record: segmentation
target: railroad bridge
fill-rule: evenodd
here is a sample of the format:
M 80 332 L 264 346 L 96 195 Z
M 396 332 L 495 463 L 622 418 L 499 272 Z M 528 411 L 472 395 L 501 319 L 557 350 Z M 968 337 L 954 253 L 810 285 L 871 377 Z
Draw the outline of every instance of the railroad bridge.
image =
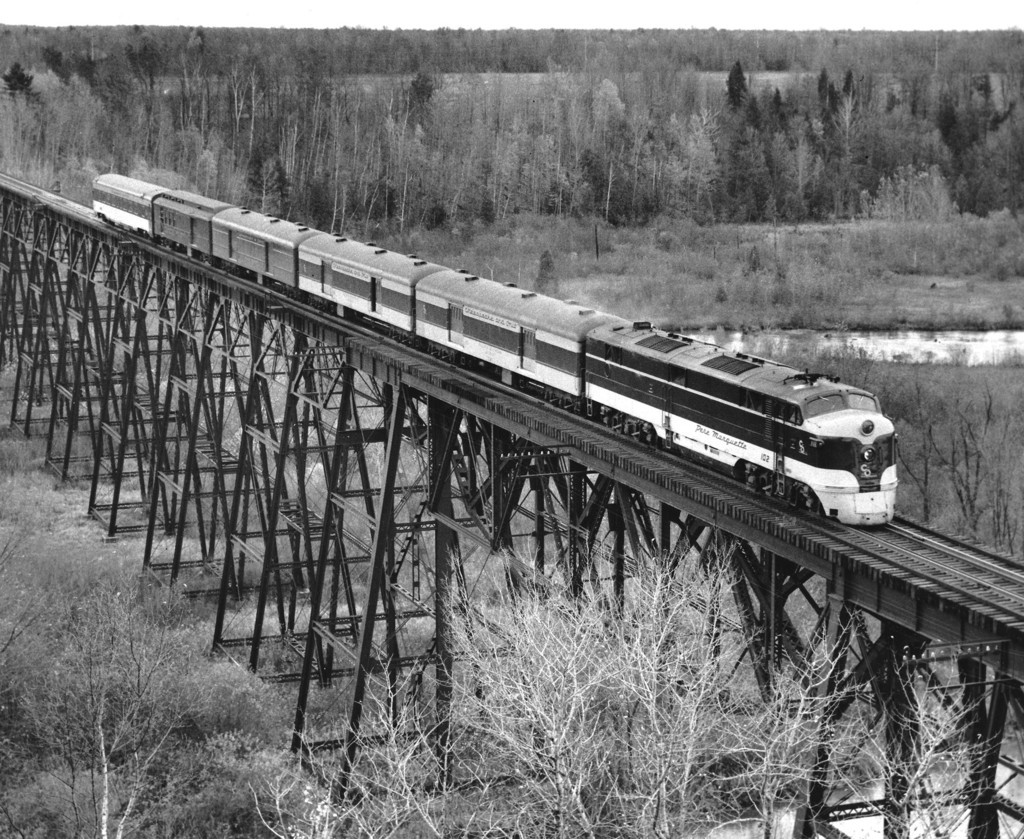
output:
M 11 425 L 46 442 L 46 461 L 61 477 L 89 483 L 88 512 L 109 536 L 144 534 L 143 576 L 218 603 L 210 646 L 272 680 L 295 683 L 294 749 L 355 751 L 367 701 L 431 703 L 443 722 L 455 666 L 444 604 L 514 585 L 545 586 L 556 566 L 574 592 L 597 587 L 613 602 L 625 598 L 638 563 L 690 561 L 713 550 L 731 569 L 733 599 L 748 642 L 746 660 L 765 691 L 785 668 L 805 668 L 814 649 L 827 649 L 828 672 L 816 682 L 828 709 L 817 722 L 820 748 L 795 828 L 798 835 L 833 835 L 835 821 L 882 813 L 887 835 L 900 835 L 907 777 L 897 770 L 871 800 L 835 788 L 828 741 L 840 717 L 861 701 L 872 705 L 894 758 L 905 755 L 916 734 L 905 710 L 915 678 L 955 695 L 967 710 L 961 734 L 977 746 L 962 797 L 968 836 L 988 839 L 1024 831 L 1024 809 L 1011 794 L 1019 769 L 1014 734 L 1024 726 L 1024 567 L 1017 561 L 904 520 L 870 532 L 786 509 L 714 473 L 675 460 L 578 416 L 432 358 L 404 344 L 109 227 L 79 204 L 0 175 L 0 366 L 13 370 Z

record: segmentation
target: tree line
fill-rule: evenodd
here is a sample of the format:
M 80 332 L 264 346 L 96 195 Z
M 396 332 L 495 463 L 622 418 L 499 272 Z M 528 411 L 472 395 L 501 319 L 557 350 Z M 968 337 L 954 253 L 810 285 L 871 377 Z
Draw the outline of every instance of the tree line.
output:
M 1024 78 L 1020 33 L 832 33 L 375 31 L 145 29 L 137 28 L 7 30 L 0 34 L 0 65 L 7 67 L 0 166 L 84 190 L 91 174 L 115 171 L 150 177 L 336 231 L 488 223 L 522 213 L 601 217 L 612 224 L 643 224 L 663 214 L 699 221 L 794 222 L 870 215 L 879 193 L 898 181 L 933 171 L 948 187 L 946 207 L 977 214 L 1021 206 L 1024 136 L 1017 109 Z
M 369 74 L 414 74 L 421 70 L 439 73 L 543 73 L 555 68 L 572 72 L 663 72 L 668 68 L 691 67 L 700 71 L 727 72 L 737 59 L 751 71 L 788 72 L 818 72 L 822 66 L 851 66 L 857 74 L 870 70 L 923 79 L 934 73 L 1010 73 L 1020 69 L 1024 34 L 1018 30 L 969 32 L 800 31 L 767 30 L 585 30 L 479 30 L 442 28 L 434 30 L 341 28 L 337 29 L 211 29 L 179 27 L 145 27 L 133 26 L 0 27 L 0 55 L 18 55 L 23 62 L 39 66 L 46 52 L 55 52 L 79 62 L 100 62 L 140 40 L 148 40 L 170 66 L 196 35 L 209 45 L 211 71 L 225 74 L 236 60 L 250 53 L 270 57 L 304 57 L 322 66 L 326 75 Z

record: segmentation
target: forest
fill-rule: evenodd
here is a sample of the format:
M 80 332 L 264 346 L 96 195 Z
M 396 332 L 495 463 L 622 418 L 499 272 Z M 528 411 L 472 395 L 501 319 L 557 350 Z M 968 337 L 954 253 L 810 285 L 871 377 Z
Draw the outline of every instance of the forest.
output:
M 968 33 L 810 33 L 695 31 L 517 31 L 217 30 L 133 27 L 0 30 L 0 64 L 7 94 L 0 103 L 0 167 L 83 200 L 93 175 L 113 170 L 183 187 L 331 230 L 354 233 L 482 225 L 523 214 L 599 218 L 612 225 L 641 225 L 663 217 L 712 222 L 794 222 L 870 217 L 890 183 L 934 171 L 949 185 L 949 207 L 981 217 L 1004 208 L 1016 213 L 1024 199 L 1024 133 L 1017 109 L 1024 83 L 1024 50 L 1020 31 Z M 906 207 L 910 215 L 935 208 Z

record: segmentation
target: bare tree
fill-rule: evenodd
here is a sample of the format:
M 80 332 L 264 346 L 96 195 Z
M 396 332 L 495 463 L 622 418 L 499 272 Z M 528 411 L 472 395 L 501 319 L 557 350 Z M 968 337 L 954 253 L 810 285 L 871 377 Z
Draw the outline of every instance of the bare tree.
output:
M 389 700 L 384 694 L 369 694 L 364 712 L 363 733 L 355 761 L 348 767 L 336 753 L 308 751 L 304 757 L 305 769 L 297 764 L 262 789 L 252 790 L 264 826 L 280 839 L 326 839 L 342 835 L 384 839 L 395 837 L 445 837 L 455 835 L 486 835 L 488 828 L 499 821 L 492 811 L 500 808 L 501 795 L 495 793 L 495 786 L 486 779 L 465 779 L 458 786 L 439 785 L 433 724 L 419 716 L 413 706 L 404 706 L 396 717 Z M 462 754 L 466 753 L 457 731 L 450 747 Z M 399 691 L 405 696 L 407 684 Z
M 865 707 L 860 714 L 848 712 L 834 741 L 834 765 L 838 786 L 868 800 L 866 805 L 887 823 L 887 835 L 912 836 L 951 836 L 964 817 L 964 799 L 973 766 L 986 742 L 971 742 L 963 733 L 972 730 L 970 723 L 974 710 L 966 690 L 944 686 L 934 674 L 922 671 L 918 680 L 912 669 L 894 677 L 896 702 L 891 700 L 880 715 Z
M 490 767 L 477 763 L 474 773 L 507 776 L 518 800 L 509 806 L 506 827 L 529 835 L 596 836 L 610 830 L 624 836 L 662 837 L 697 831 L 739 816 L 749 794 L 735 795 L 754 775 L 773 778 L 760 792 L 767 807 L 792 780 L 801 777 L 803 734 L 786 740 L 780 730 L 802 725 L 800 720 L 779 712 L 767 740 L 763 708 L 752 713 L 745 697 L 755 701 L 756 687 L 739 685 L 728 662 L 737 660 L 746 644 L 739 627 L 712 605 L 726 602 L 726 581 L 697 570 L 678 572 L 675 579 L 650 569 L 636 577 L 621 613 L 609 612 L 597 598 L 575 603 L 524 598 L 480 610 L 478 631 L 471 632 L 453 616 L 462 677 L 457 682 L 453 725 L 462 729 Z M 760 753 L 752 753 L 750 743 L 763 743 Z M 714 626 L 707 615 L 720 615 Z
M 50 745 L 49 770 L 62 789 L 74 832 L 91 829 L 100 837 L 122 837 L 130 827 L 141 797 L 151 782 L 150 771 L 174 734 L 200 705 L 202 690 L 188 675 L 194 651 L 186 638 L 166 621 L 154 620 L 135 599 L 129 586 L 105 586 L 66 606 L 63 617 L 64 645 L 29 709 L 39 741 Z

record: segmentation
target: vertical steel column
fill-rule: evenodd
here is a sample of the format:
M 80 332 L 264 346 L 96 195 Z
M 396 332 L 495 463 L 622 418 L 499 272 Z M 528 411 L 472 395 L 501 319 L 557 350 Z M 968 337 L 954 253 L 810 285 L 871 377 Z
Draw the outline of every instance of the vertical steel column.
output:
M 534 525 L 534 570 L 540 575 L 545 575 L 546 555 L 546 529 L 545 525 L 546 501 L 545 483 L 538 473 L 539 469 L 536 464 L 530 478 L 531 489 L 534 496 L 534 509 L 533 513 Z
M 188 377 L 188 355 L 191 332 L 195 327 L 192 322 L 188 287 L 184 281 L 176 278 L 171 280 L 174 290 L 174 310 L 169 322 L 171 358 L 166 380 L 161 380 L 158 387 L 163 386 L 162 406 L 155 416 L 153 442 L 149 463 L 149 505 L 147 534 L 142 565 L 146 572 L 152 572 L 157 525 L 160 520 L 164 535 L 175 533 L 179 526 L 178 506 L 181 500 L 181 494 L 177 479 L 180 475 L 182 458 L 180 409 L 182 398 L 181 388 Z M 177 561 L 172 560 L 172 577 L 176 577 Z
M 99 385 L 99 408 L 94 446 L 88 509 L 90 514 L 102 521 L 102 514 L 99 504 L 99 485 L 104 469 L 104 455 L 109 446 L 109 478 L 113 481 L 112 499 L 106 524 L 108 537 L 113 537 L 118 531 L 118 515 L 133 412 L 131 407 L 136 399 L 138 381 L 137 366 L 143 355 L 143 348 L 140 342 L 144 339 L 147 313 L 144 306 L 133 306 L 125 296 L 119 296 L 119 304 L 115 308 L 108 351 L 110 375 L 101 378 Z M 121 371 L 120 394 L 116 386 L 118 379 L 111 373 L 119 366 Z M 139 449 L 139 441 L 135 439 L 135 451 Z
M 909 839 L 910 803 L 910 777 L 916 770 L 916 746 L 919 736 L 919 722 L 913 710 L 914 706 L 912 669 L 908 659 L 919 652 L 920 641 L 895 624 L 883 620 L 881 633 L 892 637 L 892 651 L 880 680 L 883 687 L 886 756 L 888 767 L 885 792 L 886 799 L 883 814 L 883 836 L 887 839 Z
M 11 424 L 20 426 L 25 437 L 31 437 L 34 407 L 44 405 L 44 398 L 52 395 L 54 382 L 53 361 L 53 342 L 58 339 L 63 329 L 64 317 L 60 309 L 61 297 L 60 292 L 61 278 L 55 262 L 50 257 L 50 226 L 41 214 L 33 212 L 27 234 L 30 238 L 19 243 L 27 252 L 27 259 L 19 260 L 25 269 L 22 278 L 22 321 L 19 334 L 18 359 L 12 396 Z M 19 416 L 19 408 L 24 401 L 24 416 Z M 23 392 L 27 378 L 27 394 Z
M 93 415 L 94 408 L 90 372 L 95 372 L 101 380 L 103 366 L 99 358 L 98 347 L 91 341 L 88 327 L 91 317 L 100 320 L 91 271 L 77 268 L 86 245 L 82 236 L 73 236 L 67 255 L 71 258 L 66 270 L 64 306 L 65 318 L 62 330 L 46 443 L 45 461 L 64 481 L 70 477 L 70 468 L 79 420 L 79 412 L 84 405 L 89 414 L 92 449 L 97 445 L 97 424 Z M 57 428 L 60 423 L 66 428 L 62 452 L 57 455 Z M 91 456 L 80 459 L 91 461 Z
M 574 461 L 570 461 L 569 470 L 567 509 L 567 540 L 566 571 L 570 595 L 575 599 L 583 595 L 583 577 L 584 565 L 587 560 L 587 538 L 582 519 L 584 511 L 586 476 L 585 468 Z
M 439 771 L 438 783 L 443 788 L 450 786 L 452 779 L 452 764 L 450 750 L 452 683 L 454 660 L 451 623 L 454 606 L 454 573 L 459 545 L 457 533 L 442 520 L 437 518 L 434 535 L 435 619 L 435 646 L 436 654 L 435 677 L 435 749 Z M 451 484 L 448 470 L 451 454 L 450 440 L 456 415 L 455 411 L 431 397 L 428 401 L 428 461 L 430 512 L 439 513 L 450 521 L 454 515 L 452 501 Z
M 1007 716 L 1009 685 L 998 678 L 990 684 L 988 704 L 986 708 L 986 665 L 970 659 L 960 659 L 959 664 L 968 721 L 967 742 L 974 750 L 971 755 L 971 770 L 967 789 L 971 807 L 968 829 L 968 839 L 997 839 L 999 832 L 998 810 L 995 798 L 996 775 Z
M 296 716 L 293 728 L 292 751 L 308 755 L 305 742 L 307 705 L 314 664 L 317 669 L 318 679 L 321 687 L 329 686 L 332 676 L 339 581 L 339 574 L 344 572 L 346 593 L 350 607 L 349 615 L 355 614 L 342 534 L 344 526 L 344 509 L 329 498 L 324 511 L 323 532 L 310 590 L 310 612 L 297 700 Z M 343 374 L 343 389 L 330 464 L 326 471 L 327 479 L 326 488 L 329 496 L 337 488 L 344 490 L 348 461 L 349 438 L 347 434 L 350 410 L 354 410 L 353 371 L 347 367 Z M 333 571 L 326 621 L 323 615 L 323 599 L 327 582 L 327 569 L 329 562 Z
M 273 419 L 273 407 L 266 379 L 259 375 L 255 384 L 264 394 L 262 409 L 257 415 L 266 417 L 266 426 L 258 431 L 250 428 L 250 438 L 259 437 L 264 491 L 264 495 L 259 497 L 264 542 L 262 548 L 263 564 L 256 609 L 249 665 L 253 671 L 258 669 L 264 619 L 273 577 L 276 599 L 279 634 L 283 637 L 294 630 L 293 613 L 285 615 L 284 586 L 278 552 L 278 530 L 280 513 L 288 497 L 285 475 L 288 464 L 291 429 L 297 418 L 297 400 L 294 391 L 305 361 L 306 345 L 305 337 L 296 333 L 296 341 L 289 364 L 283 421 L 279 432 Z M 272 480 L 267 448 L 273 449 L 274 466 Z M 295 580 L 290 577 L 289 586 L 294 586 Z
M 826 607 L 825 672 L 819 675 L 813 688 L 815 697 L 823 701 L 817 724 L 815 755 L 809 778 L 806 802 L 798 808 L 793 834 L 796 839 L 812 839 L 827 825 L 827 806 L 830 787 L 828 783 L 835 723 L 840 713 L 840 686 L 845 677 L 852 624 L 851 615 L 845 602 L 830 591 Z
M 384 466 L 384 477 L 373 534 L 370 558 L 370 576 L 359 639 L 358 661 L 348 726 L 345 738 L 345 768 L 341 783 L 343 793 L 347 787 L 348 773 L 355 759 L 368 677 L 377 664 L 372 650 L 377 613 L 386 572 L 385 562 L 387 545 L 391 539 L 393 527 L 392 512 L 406 406 L 405 388 L 399 386 L 393 398 L 388 427 L 387 445 Z
M 240 331 L 247 335 L 250 352 L 247 375 L 236 369 L 235 377 L 240 441 L 236 459 L 229 513 L 225 523 L 225 552 L 212 645 L 218 650 L 225 641 L 224 629 L 228 597 L 232 595 L 239 600 L 246 588 L 245 583 L 246 560 L 248 552 L 248 521 L 250 494 L 256 494 L 252 479 L 254 468 L 251 464 L 252 448 L 247 437 L 247 427 L 252 421 L 257 394 L 257 374 L 263 362 L 263 319 L 251 310 L 246 312 Z

